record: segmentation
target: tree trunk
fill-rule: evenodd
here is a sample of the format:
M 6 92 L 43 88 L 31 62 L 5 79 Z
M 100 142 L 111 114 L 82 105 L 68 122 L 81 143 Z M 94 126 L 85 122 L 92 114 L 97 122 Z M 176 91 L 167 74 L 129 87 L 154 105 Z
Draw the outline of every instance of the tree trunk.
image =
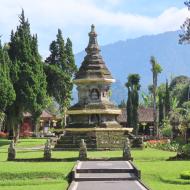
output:
M 2 131 L 4 122 L 5 116 L 2 111 L 1 113 L 0 111 L 0 133 Z
M 15 126 L 14 126 L 13 130 L 14 128 L 14 139 L 15 145 L 18 141 L 20 136 L 19 137 L 20 131 L 20 125 L 19 124 Z
M 34 123 L 34 132 L 36 138 L 38 135 L 39 129 L 39 125 L 40 121 L 39 123 L 39 118 L 35 118 L 34 121 L 33 125 Z
M 155 137 L 158 137 L 159 135 L 158 127 L 157 120 L 157 112 L 156 99 L 156 95 L 157 81 L 157 77 L 155 73 L 153 73 L 153 111 L 154 125 L 154 133 Z
M 67 109 L 65 107 L 64 109 L 64 127 L 66 127 L 67 123 L 67 118 L 65 117 L 67 117 L 66 113 Z

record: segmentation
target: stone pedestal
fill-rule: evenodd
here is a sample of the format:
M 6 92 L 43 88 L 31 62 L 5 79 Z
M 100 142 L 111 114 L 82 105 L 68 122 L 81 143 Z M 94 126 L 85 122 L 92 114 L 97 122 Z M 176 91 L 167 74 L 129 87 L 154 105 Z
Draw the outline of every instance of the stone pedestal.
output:
M 49 139 L 48 139 L 45 145 L 44 150 L 44 159 L 46 160 L 50 160 L 51 158 L 51 144 Z
M 86 160 L 87 158 L 87 151 L 86 142 L 85 144 L 84 139 L 81 139 L 81 141 L 79 151 L 79 160 Z
M 8 159 L 6 160 L 10 161 L 14 160 L 16 157 L 16 152 L 15 148 L 14 141 L 11 141 L 10 145 L 8 149 Z
M 130 146 L 130 142 L 128 138 L 126 138 L 126 140 L 124 144 L 123 153 L 123 159 L 126 160 L 132 160 Z

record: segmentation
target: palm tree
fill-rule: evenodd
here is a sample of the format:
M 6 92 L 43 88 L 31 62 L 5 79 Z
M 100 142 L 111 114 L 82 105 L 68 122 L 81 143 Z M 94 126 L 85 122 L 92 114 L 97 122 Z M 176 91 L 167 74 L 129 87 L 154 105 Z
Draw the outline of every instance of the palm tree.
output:
M 157 117 L 157 110 L 156 101 L 157 91 L 157 87 L 158 73 L 159 75 L 162 71 L 162 68 L 161 67 L 153 55 L 150 60 L 150 62 L 152 67 L 151 72 L 152 70 L 153 80 L 153 109 L 154 125 L 154 132 L 155 136 L 159 136 L 158 126 Z

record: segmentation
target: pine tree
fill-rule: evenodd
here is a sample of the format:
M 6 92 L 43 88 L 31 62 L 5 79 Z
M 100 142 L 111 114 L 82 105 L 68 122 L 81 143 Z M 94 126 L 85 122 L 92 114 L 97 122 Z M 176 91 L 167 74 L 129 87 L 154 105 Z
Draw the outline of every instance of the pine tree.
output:
M 39 116 L 41 112 L 44 108 L 46 104 L 46 86 L 47 86 L 44 73 L 42 60 L 38 52 L 37 36 L 35 35 L 32 36 L 30 32 L 30 25 L 27 19 L 25 18 L 23 9 L 19 19 L 20 24 L 17 28 L 16 32 L 11 31 L 11 40 L 9 44 L 9 55 L 11 59 L 12 63 L 11 70 L 11 77 L 16 95 L 16 99 L 13 105 L 10 106 L 6 111 L 10 127 L 14 127 L 14 128 L 18 136 L 19 123 L 21 123 L 23 116 L 23 112 L 27 111 L 33 113 L 31 114 Z M 37 116 L 35 118 L 36 121 Z
M 58 33 L 56 36 L 56 40 L 52 41 L 50 45 L 50 55 L 46 60 L 45 70 L 46 72 L 48 87 L 48 93 L 52 98 L 53 96 L 60 106 L 60 111 L 65 113 L 66 109 L 69 107 L 71 100 L 71 95 L 73 86 L 72 79 L 77 69 L 75 62 L 73 53 L 72 48 L 72 43 L 70 39 L 68 37 L 66 44 L 65 43 L 60 29 L 58 29 Z
M 179 42 L 180 44 L 187 43 L 189 44 L 190 42 L 190 18 L 186 18 L 186 19 L 182 26 L 181 27 L 181 34 L 178 36 L 180 37 Z M 188 0 L 183 3 L 187 6 L 188 10 L 190 10 L 190 1 Z
M 67 66 L 67 71 L 71 77 L 72 76 L 73 76 L 77 70 L 77 68 L 75 62 L 74 56 L 72 48 L 72 43 L 70 39 L 71 38 L 67 38 L 66 46 L 65 47 L 66 54 L 67 60 L 66 58 L 68 67 Z
M 132 74 L 128 76 L 128 83 L 127 81 L 126 86 L 128 89 L 128 95 L 127 110 L 129 115 L 128 116 L 129 118 L 128 123 L 130 127 L 133 127 L 133 133 L 136 135 L 138 135 L 139 124 L 138 117 L 139 98 L 138 90 L 139 91 L 140 89 L 140 83 L 139 85 L 140 80 L 140 76 L 137 74 Z
M 9 58 L 8 53 L 6 49 L 6 47 L 2 47 L 1 42 L 0 40 L 0 111 L 1 113 L 5 112 L 6 108 L 12 104 L 16 97 L 15 92 L 13 87 L 12 82 L 10 78 L 10 70 L 11 62 Z
M 118 106 L 120 108 L 126 108 L 127 106 L 127 102 L 124 100 L 122 100 Z
M 164 104 L 165 106 L 164 102 L 164 98 L 162 94 L 160 93 L 158 94 L 159 102 L 159 126 L 162 126 L 164 118 Z
M 133 116 L 133 119 L 134 133 L 136 136 L 138 135 L 139 127 L 138 111 L 139 103 L 139 98 L 138 89 L 136 88 L 135 87 L 132 98 L 133 108 L 133 114 L 132 112 Z
M 131 92 L 129 87 L 127 84 L 128 92 L 127 106 L 126 110 L 127 108 L 127 123 L 129 128 L 133 128 L 132 121 L 132 109 L 133 111 L 132 105 Z

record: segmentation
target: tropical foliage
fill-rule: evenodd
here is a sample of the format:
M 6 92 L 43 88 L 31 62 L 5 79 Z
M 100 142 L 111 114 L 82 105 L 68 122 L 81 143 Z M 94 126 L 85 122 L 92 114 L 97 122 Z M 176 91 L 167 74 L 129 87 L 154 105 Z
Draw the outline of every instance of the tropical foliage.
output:
M 31 33 L 29 21 L 25 17 L 23 9 L 19 19 L 19 25 L 17 26 L 16 31 L 12 31 L 10 42 L 2 46 L 0 42 L 0 120 L 0 130 L 3 120 L 5 120 L 6 131 L 14 130 L 14 136 L 18 138 L 19 131 L 23 118 L 23 112 L 30 112 L 33 117 L 33 123 L 35 127 L 43 110 L 51 103 L 50 99 L 52 98 L 59 103 L 61 108 L 66 108 L 69 106 L 71 99 L 71 92 L 73 87 L 72 80 L 76 70 L 76 66 L 74 62 L 74 56 L 72 50 L 72 42 L 68 38 L 65 45 L 62 35 L 61 30 L 58 30 L 57 39 L 51 43 L 50 48 L 51 54 L 47 59 L 45 65 L 38 51 L 38 42 L 37 35 L 32 35 Z

